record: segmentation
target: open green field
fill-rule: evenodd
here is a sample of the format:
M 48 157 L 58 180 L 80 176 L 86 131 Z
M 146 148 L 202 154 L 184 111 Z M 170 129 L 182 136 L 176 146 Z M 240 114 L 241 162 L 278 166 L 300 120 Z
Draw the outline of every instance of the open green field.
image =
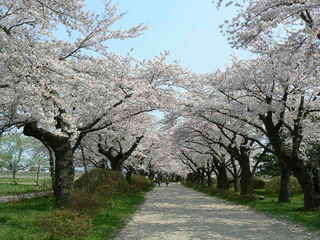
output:
M 265 214 L 269 215 L 289 221 L 295 223 L 302 224 L 310 230 L 320 230 L 320 211 L 306 211 L 302 210 L 304 205 L 303 202 L 303 194 L 298 194 L 294 195 L 289 203 L 278 203 L 277 199 L 277 195 L 273 194 L 268 194 L 263 190 L 255 190 L 257 195 L 264 196 L 264 200 L 250 200 L 243 198 L 237 193 L 231 191 L 223 193 L 221 192 L 219 193 L 205 186 L 201 186 L 186 184 L 187 187 L 191 187 L 196 190 L 207 194 L 213 196 L 217 197 L 239 204 L 248 206 L 258 211 L 264 212 Z
M 46 173 L 47 174 L 41 174 L 39 178 L 38 185 L 36 185 L 36 181 L 35 174 L 31 172 L 32 173 L 21 173 L 17 174 L 15 182 L 14 180 L 13 180 L 11 175 L 8 173 L 0 173 L 0 196 L 13 195 L 34 192 L 47 191 L 51 190 L 51 180 L 50 176 Z
M 36 180 L 33 178 L 27 178 L 23 177 L 25 178 L 16 178 L 16 183 L 21 184 L 27 184 L 34 185 L 36 184 Z M 14 183 L 14 182 L 12 178 L 1 178 L 0 176 L 0 184 L 3 183 Z M 50 184 L 51 180 L 50 178 L 40 178 L 39 181 L 39 185 L 44 184 L 49 182 Z
M 3 183 L 0 183 L 0 196 L 14 195 L 23 193 L 38 192 L 44 191 L 48 191 L 51 189 L 51 185 L 49 184 L 45 185 L 41 185 L 37 186 L 33 184 L 32 185 L 22 184 Z

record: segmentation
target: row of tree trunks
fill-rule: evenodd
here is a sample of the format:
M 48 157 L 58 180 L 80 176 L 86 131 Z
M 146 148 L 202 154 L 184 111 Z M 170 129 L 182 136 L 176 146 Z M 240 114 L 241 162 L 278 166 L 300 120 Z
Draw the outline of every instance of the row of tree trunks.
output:
M 296 177 L 303 191 L 304 199 L 304 210 L 312 210 L 319 209 L 320 205 L 320 188 L 319 190 L 320 179 L 319 172 L 317 164 L 313 167 L 311 163 L 309 165 L 305 165 L 304 161 L 296 154 L 291 154 L 289 155 L 280 148 L 277 140 L 273 143 L 273 147 L 277 150 L 276 154 L 280 162 L 281 170 L 281 188 L 279 195 L 279 201 L 286 202 L 290 201 L 289 190 L 289 183 L 290 171 Z
M 282 147 L 283 140 L 281 136 L 281 126 L 280 122 L 276 125 L 273 123 L 271 111 L 267 116 L 260 116 L 260 117 L 264 124 L 267 132 L 268 138 L 272 146 L 274 153 L 277 157 L 281 165 L 281 167 L 285 169 L 284 171 L 292 172 L 297 179 L 303 191 L 304 197 L 304 209 L 309 210 L 320 209 L 320 188 L 319 163 L 305 163 L 304 160 L 299 157 L 299 149 L 301 144 L 302 138 L 301 118 L 297 118 L 295 121 L 294 130 L 291 135 L 292 139 L 292 143 L 290 151 L 288 151 Z M 281 181 L 282 179 L 281 186 L 283 188 L 280 192 L 279 196 L 279 200 L 283 200 L 285 201 L 289 199 L 288 195 L 289 191 L 289 180 L 288 173 L 282 172 Z M 300 102 L 300 107 L 303 107 L 303 101 Z

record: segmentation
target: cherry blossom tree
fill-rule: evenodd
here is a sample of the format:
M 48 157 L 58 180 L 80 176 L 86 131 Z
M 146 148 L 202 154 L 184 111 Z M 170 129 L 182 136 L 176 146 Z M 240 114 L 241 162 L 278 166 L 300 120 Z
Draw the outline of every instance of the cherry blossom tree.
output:
M 172 136 L 172 140 L 176 146 L 179 160 L 192 171 L 193 178 L 203 184 L 205 178 L 208 185 L 212 185 L 212 174 L 214 173 L 217 178 L 217 185 L 219 189 L 229 189 L 229 181 L 227 171 L 233 175 L 232 167 L 235 167 L 234 163 L 230 157 L 230 155 L 214 143 L 208 140 L 207 136 L 212 133 L 208 127 L 208 126 L 198 119 L 193 118 L 193 119 L 184 120 L 183 124 L 178 125 L 175 129 L 174 133 Z
M 292 49 L 303 46 L 307 49 L 309 48 L 313 48 L 320 38 L 319 12 L 320 6 L 318 2 L 313 0 L 272 0 L 268 1 L 262 0 L 249 1 L 245 0 L 241 1 L 233 1 L 217 0 L 216 2 L 220 7 L 225 2 L 227 6 L 231 5 L 238 9 L 238 13 L 232 20 L 226 20 L 222 28 L 229 38 L 229 39 L 233 47 L 253 47 L 252 50 L 257 47 L 261 49 L 261 43 L 271 43 L 275 41 L 282 42 L 287 42 L 294 38 L 296 43 L 288 46 Z
M 260 134 L 267 136 L 273 151 L 285 169 L 292 171 L 304 190 L 304 205 L 306 209 L 311 209 L 315 208 L 320 204 L 317 200 L 319 195 L 318 186 L 319 177 L 317 171 L 317 163 L 311 161 L 305 157 L 304 150 L 307 140 L 311 138 L 317 138 L 318 121 L 315 120 L 319 112 L 318 101 L 319 86 L 315 80 L 317 75 L 317 68 L 309 68 L 298 51 L 296 59 L 291 54 L 285 53 L 266 56 L 250 61 L 241 61 L 237 62 L 223 73 L 218 73 L 212 81 L 220 94 L 226 98 L 222 104 L 210 103 L 209 98 L 202 107 L 203 110 L 212 111 L 222 116 L 226 116 L 232 118 L 240 123 L 244 123 L 249 127 L 254 129 L 259 132 L 258 136 L 248 136 L 257 140 Z
M 167 53 L 150 60 L 139 61 L 129 56 L 123 57 L 107 52 L 107 40 L 112 39 L 124 39 L 139 36 L 145 27 L 139 24 L 127 30 L 112 30 L 112 25 L 122 17 L 117 8 L 108 1 L 102 14 L 96 14 L 86 11 L 82 1 L 57 1 L 50 3 L 46 1 L 16 1 L 0 1 L 1 11 L 0 30 L 1 38 L 1 85 L 1 128 L 5 129 L 11 126 L 23 127 L 25 135 L 32 136 L 38 139 L 48 148 L 54 168 L 55 195 L 59 205 L 67 204 L 73 184 L 73 154 L 79 146 L 82 140 L 87 134 L 104 129 L 116 122 L 134 115 L 160 107 L 161 100 L 170 99 L 173 92 L 163 86 L 169 86 L 174 79 L 182 76 L 185 72 L 178 65 L 166 63 Z M 55 32 L 57 26 L 62 27 L 74 41 L 60 40 Z

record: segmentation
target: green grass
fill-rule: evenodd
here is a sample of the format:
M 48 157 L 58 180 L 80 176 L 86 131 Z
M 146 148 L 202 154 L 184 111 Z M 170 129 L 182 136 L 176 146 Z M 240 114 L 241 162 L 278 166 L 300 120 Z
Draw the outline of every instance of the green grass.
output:
M 90 192 L 86 192 L 87 188 L 81 188 L 80 178 L 75 186 L 76 190 L 72 193 L 70 206 L 62 209 L 55 208 L 53 197 L 47 197 L 25 200 L 20 202 L 0 204 L 0 239 L 3 240 L 101 240 L 111 239 L 125 224 L 128 219 L 135 211 L 138 205 L 144 201 L 144 193 L 152 188 L 152 184 L 146 179 L 140 176 L 133 178 L 131 184 L 127 183 L 120 173 L 116 172 L 106 172 L 103 170 L 96 170 L 92 172 L 95 177 L 99 171 L 102 178 L 91 179 L 96 188 Z M 17 185 L 0 183 L 0 187 L 4 188 L 2 192 L 7 192 L 14 187 L 19 187 L 14 192 L 31 191 L 33 186 L 19 184 Z M 90 184 L 84 180 L 83 185 Z
M 35 184 L 36 182 L 35 178 L 31 177 L 17 177 L 16 180 L 17 183 L 26 183 Z M 14 183 L 13 179 L 12 178 L 4 177 L 0 177 L 0 183 Z M 44 182 L 49 182 L 52 180 L 48 177 L 41 177 L 43 178 L 39 178 L 39 182 L 40 184 Z
M 138 206 L 144 202 L 144 193 L 134 193 L 136 194 L 125 195 L 121 195 L 114 198 L 112 204 L 113 206 L 105 209 L 99 214 L 95 218 L 93 221 L 94 227 L 92 230 L 90 235 L 84 239 L 89 240 L 112 239 L 125 225 L 127 220 L 136 210 Z
M 302 210 L 304 205 L 303 200 L 303 194 L 298 194 L 292 197 L 290 203 L 279 203 L 277 196 L 265 194 L 265 200 L 258 200 L 247 202 L 247 205 L 259 211 L 261 211 L 276 217 L 288 220 L 294 223 L 298 223 L 303 225 L 311 230 L 320 230 L 320 211 L 306 211 Z
M 276 194 L 268 194 L 263 190 L 257 190 L 256 194 L 265 196 L 264 200 L 247 200 L 240 197 L 238 193 L 231 192 L 223 193 L 212 193 L 208 187 L 191 185 L 187 184 L 186 186 L 213 196 L 214 196 L 239 204 L 248 206 L 254 209 L 265 213 L 274 217 L 287 220 L 293 223 L 297 223 L 302 225 L 309 229 L 309 230 L 316 231 L 320 230 L 320 211 L 303 211 L 303 194 L 298 194 L 294 195 L 289 203 L 278 203 Z
M 0 204 L 0 240 L 43 240 L 48 239 L 45 232 L 41 230 L 37 224 L 38 218 L 45 216 L 54 209 L 53 204 L 53 198 L 38 198 L 36 199 L 25 200 L 21 202 L 9 203 L 4 203 Z
M 138 193 L 132 193 L 115 195 L 112 199 L 108 201 L 108 205 L 102 208 L 98 213 L 91 216 L 91 220 L 92 226 L 87 237 L 72 236 L 74 237 L 52 237 L 40 224 L 41 220 L 46 218 L 56 210 L 54 206 L 54 201 L 52 197 L 46 197 L 27 200 L 11 203 L 0 203 L 0 239 L 3 240 L 78 240 L 104 240 L 111 239 L 125 225 L 126 221 L 136 210 L 138 205 L 144 201 L 144 195 L 143 191 Z M 69 224 L 72 225 L 72 222 L 62 222 L 61 224 L 67 229 Z
M 14 184 L 0 183 L 0 196 L 13 195 L 24 193 L 37 192 L 43 191 L 47 191 L 51 189 L 51 186 L 49 185 L 42 185 L 38 186 L 34 185 L 16 184 Z

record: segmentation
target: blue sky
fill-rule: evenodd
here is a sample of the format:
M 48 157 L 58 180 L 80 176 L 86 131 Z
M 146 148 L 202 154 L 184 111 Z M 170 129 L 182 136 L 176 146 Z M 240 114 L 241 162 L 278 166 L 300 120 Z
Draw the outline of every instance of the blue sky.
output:
M 211 72 L 223 67 L 231 61 L 231 55 L 244 56 L 248 56 L 243 52 L 239 52 L 231 49 L 228 44 L 226 38 L 220 32 L 218 26 L 224 22 L 224 20 L 232 18 L 235 13 L 230 9 L 225 9 L 217 10 L 214 4 L 209 0 L 115 0 L 112 2 L 117 4 L 122 12 L 126 12 L 126 14 L 116 27 L 126 28 L 138 24 L 143 23 L 150 28 L 141 36 L 135 39 L 111 41 L 109 46 L 111 51 L 121 54 L 125 54 L 133 48 L 133 55 L 139 58 L 144 59 L 150 58 L 157 55 L 162 51 L 169 50 L 172 56 L 172 60 L 177 60 L 183 65 L 190 68 L 192 71 L 200 73 Z M 88 8 L 95 11 L 101 10 L 103 0 L 86 0 Z

